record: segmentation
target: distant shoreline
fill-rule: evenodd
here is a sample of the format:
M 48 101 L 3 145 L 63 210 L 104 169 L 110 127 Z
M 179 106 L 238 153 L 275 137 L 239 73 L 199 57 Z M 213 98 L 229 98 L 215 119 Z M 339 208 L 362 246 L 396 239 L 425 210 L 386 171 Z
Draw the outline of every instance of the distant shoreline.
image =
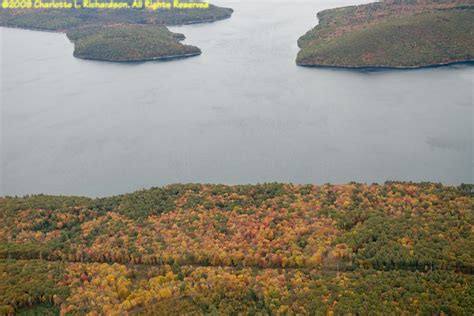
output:
M 231 18 L 229 17 L 218 17 L 214 19 L 189 21 L 183 23 L 175 24 L 146 24 L 134 23 L 132 24 L 147 26 L 154 25 L 158 25 L 156 26 L 162 25 L 168 27 L 177 27 L 189 25 L 200 24 L 214 23 L 215 22 L 225 20 Z M 66 33 L 68 29 L 55 30 L 44 28 L 38 28 L 23 26 L 3 24 L 0 24 L 0 27 L 7 28 L 27 30 L 34 31 L 44 32 L 59 33 Z M 76 26 L 79 27 L 83 27 L 83 25 L 81 26 Z M 77 27 L 72 27 L 75 28 Z
M 460 65 L 474 65 L 474 59 L 470 59 L 466 60 L 460 61 L 455 61 L 443 63 L 425 65 L 415 66 L 386 66 L 382 65 L 366 66 L 354 66 L 346 65 L 348 66 L 338 65 L 312 64 L 296 64 L 299 66 L 307 68 L 318 68 L 339 69 L 343 70 L 364 71 L 374 71 L 381 70 L 379 71 L 388 70 L 416 70 L 434 68 L 438 68 L 447 66 Z
M 102 62 L 119 63 L 141 63 L 151 61 L 168 61 L 187 58 L 188 57 L 193 57 L 198 56 L 202 54 L 202 52 L 198 52 L 200 53 L 192 53 L 177 55 L 172 55 L 153 57 L 141 59 L 120 60 L 104 59 L 96 58 L 92 58 L 84 56 L 73 55 L 74 57 L 85 60 L 93 60 Z

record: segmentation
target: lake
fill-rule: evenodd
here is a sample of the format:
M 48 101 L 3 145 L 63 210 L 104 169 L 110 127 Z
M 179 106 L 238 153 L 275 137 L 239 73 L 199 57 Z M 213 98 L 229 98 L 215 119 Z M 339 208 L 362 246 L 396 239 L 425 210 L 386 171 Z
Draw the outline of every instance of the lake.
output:
M 474 67 L 463 65 L 419 70 L 363 72 L 299 67 L 295 65 L 298 37 L 317 24 L 316 13 L 323 9 L 357 3 L 362 1 L 262 2 L 248 0 L 239 2 L 213 2 L 236 9 L 231 19 L 208 24 L 171 27 L 172 31 L 186 34 L 186 43 L 201 47 L 202 56 L 176 61 L 120 64 L 81 60 L 72 57 L 73 47 L 64 34 L 1 28 L 1 88 L 0 195 L 19 195 L 37 193 L 102 196 L 133 191 L 145 187 L 187 182 L 238 184 L 269 182 L 315 183 L 382 182 L 389 180 L 432 181 L 452 184 L 473 183 L 473 115 Z

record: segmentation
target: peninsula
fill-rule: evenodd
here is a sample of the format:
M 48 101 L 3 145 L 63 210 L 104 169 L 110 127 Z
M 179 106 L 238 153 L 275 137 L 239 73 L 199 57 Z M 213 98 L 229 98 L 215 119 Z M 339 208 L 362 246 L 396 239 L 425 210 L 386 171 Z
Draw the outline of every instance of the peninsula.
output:
M 156 60 L 180 58 L 193 56 L 201 54 L 201 50 L 194 46 L 188 45 L 184 45 L 178 42 L 184 39 L 184 35 L 170 32 L 165 26 L 155 25 L 131 25 L 107 26 L 93 26 L 82 28 L 76 28 L 66 33 L 68 38 L 74 43 L 74 56 L 79 58 L 118 62 L 126 62 Z
M 430 0 L 388 0 L 371 4 L 345 7 L 327 10 L 318 13 L 319 24 L 299 39 L 298 44 L 301 49 L 297 56 L 296 63 L 301 66 L 317 66 L 355 68 L 414 68 L 443 65 L 462 62 L 472 62 L 474 58 L 474 2 L 470 0 L 442 0 L 438 1 Z
M 193 2 L 193 6 L 189 8 L 174 7 L 156 10 L 143 7 L 135 8 L 132 1 L 128 1 L 123 3 L 130 7 L 122 9 L 92 9 L 88 8 L 74 9 L 12 9 L 5 5 L 0 10 L 0 26 L 47 31 L 64 32 L 70 40 L 74 42 L 75 46 L 73 55 L 79 58 L 118 62 L 133 61 L 144 61 L 188 57 L 201 54 L 201 50 L 197 47 L 178 43 L 185 37 L 181 34 L 175 34 L 169 31 L 166 26 L 211 22 L 229 18 L 232 14 L 233 10 L 229 8 L 223 8 L 207 4 L 200 9 L 198 2 Z M 78 4 L 83 5 L 82 1 Z

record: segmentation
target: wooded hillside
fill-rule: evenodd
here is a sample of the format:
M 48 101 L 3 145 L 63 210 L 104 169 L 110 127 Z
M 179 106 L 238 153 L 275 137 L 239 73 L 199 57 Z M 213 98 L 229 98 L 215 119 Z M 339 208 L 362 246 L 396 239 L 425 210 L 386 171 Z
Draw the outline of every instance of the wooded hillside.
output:
M 368 185 L 355 183 L 346 185 L 305 185 L 273 184 L 234 186 L 190 184 L 155 188 L 113 197 L 96 199 L 39 195 L 20 198 L 7 197 L 0 200 L 0 253 L 3 278 L 2 292 L 7 294 L 0 303 L 5 313 L 31 308 L 47 308 L 51 311 L 74 314 L 107 315 L 128 313 L 151 314 L 169 314 L 187 311 L 200 314 L 211 313 L 277 314 L 366 313 L 370 311 L 381 313 L 470 314 L 474 311 L 473 273 L 474 269 L 474 222 L 472 186 L 449 187 L 436 184 L 389 183 Z M 21 278 L 39 280 L 24 283 Z

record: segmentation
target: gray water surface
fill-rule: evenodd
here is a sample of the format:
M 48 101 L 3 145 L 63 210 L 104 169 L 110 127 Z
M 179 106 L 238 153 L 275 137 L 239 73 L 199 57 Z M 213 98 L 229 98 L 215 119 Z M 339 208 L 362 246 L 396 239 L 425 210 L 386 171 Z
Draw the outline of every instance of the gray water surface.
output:
M 233 18 L 215 23 L 170 28 L 187 36 L 186 43 L 197 45 L 204 51 L 201 56 L 183 60 L 129 64 L 118 64 L 80 60 L 72 56 L 73 46 L 63 34 L 1 28 L 1 90 L 0 195 L 16 195 L 38 193 L 101 196 L 133 191 L 141 188 L 183 182 L 240 184 L 272 181 L 302 183 L 382 182 L 388 180 L 436 181 L 451 184 L 473 181 L 473 89 L 474 67 L 459 66 L 411 71 L 360 72 L 296 67 L 294 60 L 298 51 L 295 40 L 317 23 L 316 12 L 328 8 L 362 2 L 340 0 L 304 2 L 261 2 L 249 1 L 220 3 L 236 9 Z

